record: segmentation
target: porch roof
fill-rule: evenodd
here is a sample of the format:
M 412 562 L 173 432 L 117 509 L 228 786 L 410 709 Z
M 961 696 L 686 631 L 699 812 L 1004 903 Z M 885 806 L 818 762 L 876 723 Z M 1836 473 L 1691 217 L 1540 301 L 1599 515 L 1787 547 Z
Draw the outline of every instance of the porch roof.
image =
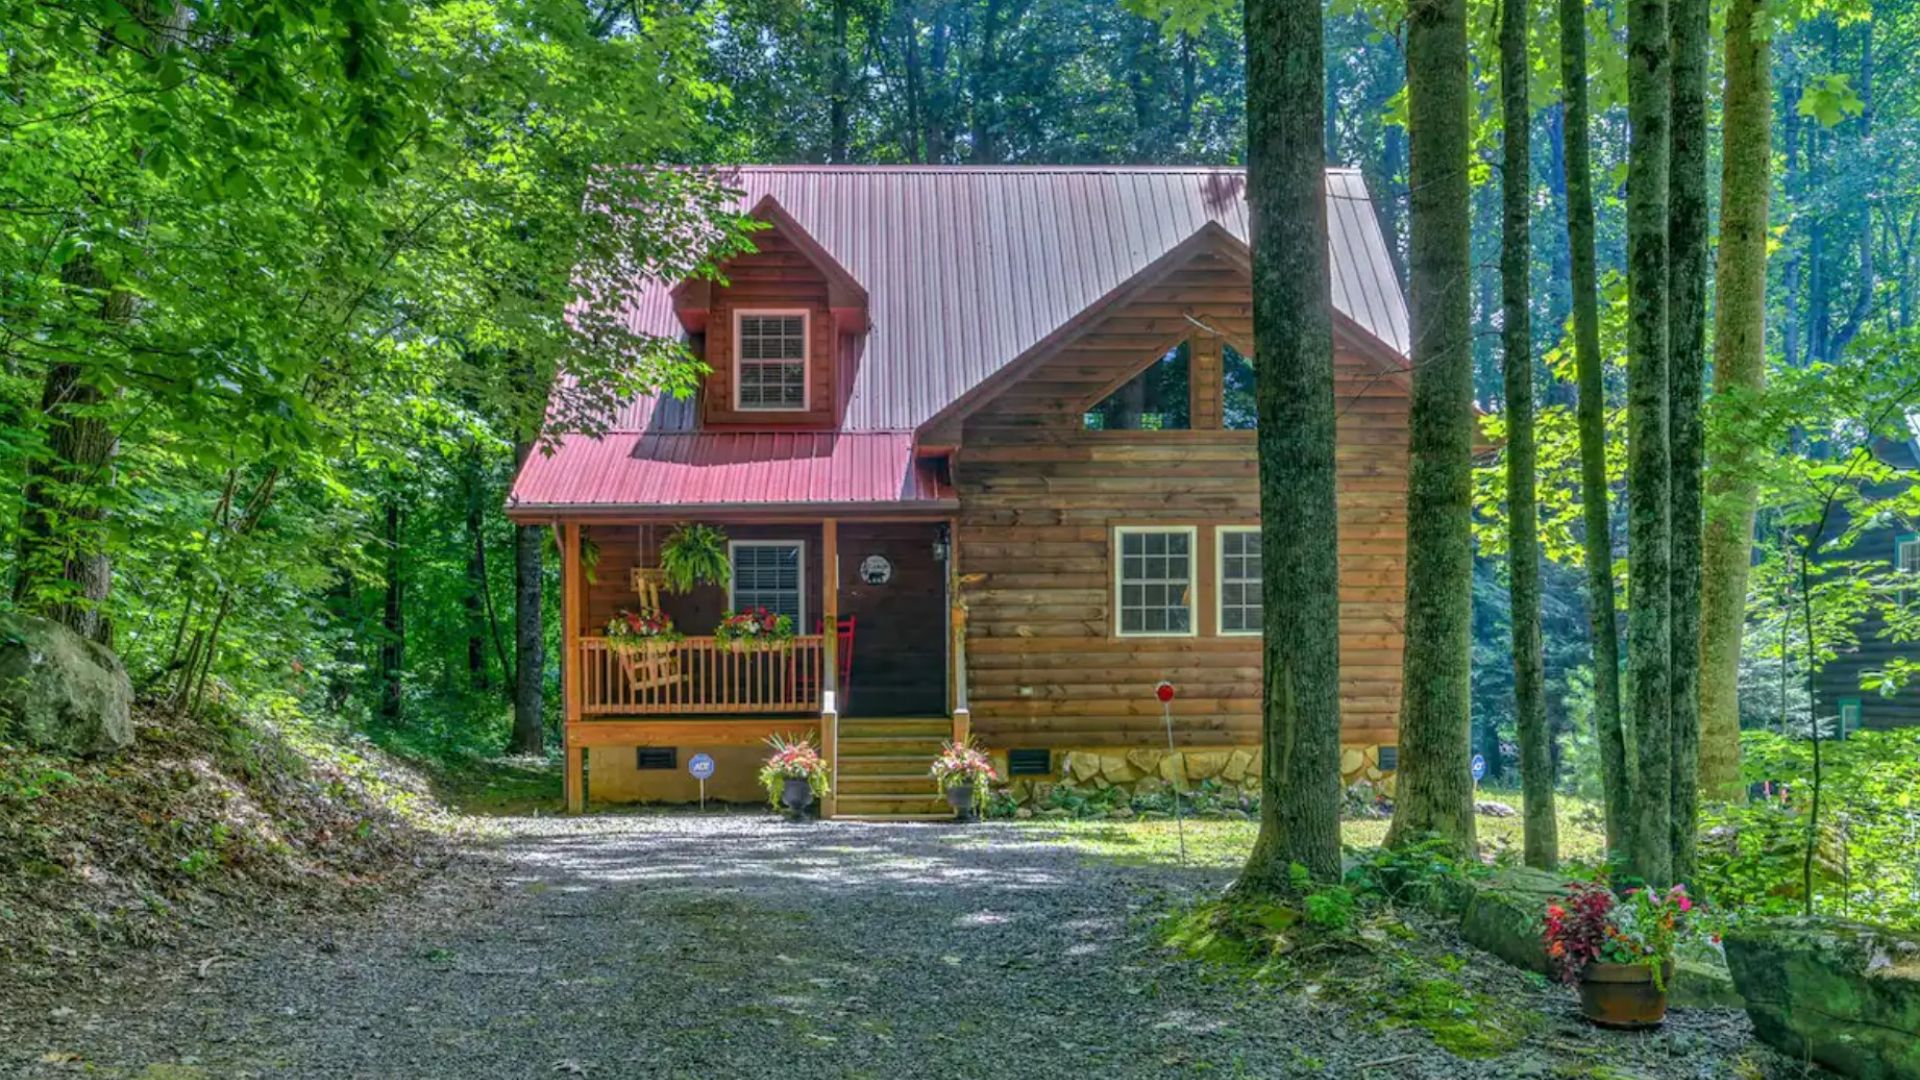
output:
M 958 506 L 952 489 L 941 478 L 936 462 L 916 458 L 911 432 L 644 432 L 616 431 L 601 438 L 567 437 L 551 454 L 531 454 L 514 485 L 506 510 L 515 518 L 537 518 L 567 512 L 646 512 L 651 514 L 717 507 L 805 511 L 869 506 L 894 510 L 943 510 Z

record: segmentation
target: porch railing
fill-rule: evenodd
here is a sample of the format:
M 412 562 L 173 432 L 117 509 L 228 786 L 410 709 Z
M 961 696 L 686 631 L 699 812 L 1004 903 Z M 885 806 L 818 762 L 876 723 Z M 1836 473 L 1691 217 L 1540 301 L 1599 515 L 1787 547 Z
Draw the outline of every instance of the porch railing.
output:
M 709 637 L 689 637 L 668 646 L 639 650 L 616 650 L 602 637 L 580 638 L 583 713 L 606 715 L 785 713 L 816 712 L 822 707 L 825 665 L 823 636 L 800 634 L 776 649 L 737 651 Z

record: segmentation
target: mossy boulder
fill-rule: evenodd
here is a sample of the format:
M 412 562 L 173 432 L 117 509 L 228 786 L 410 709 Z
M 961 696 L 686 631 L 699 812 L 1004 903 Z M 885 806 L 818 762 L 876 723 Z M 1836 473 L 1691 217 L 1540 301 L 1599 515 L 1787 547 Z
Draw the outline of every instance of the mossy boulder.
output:
M 1913 1080 L 1920 1077 L 1920 936 L 1842 920 L 1813 918 L 1766 921 L 1732 931 L 1724 938 L 1731 972 L 1759 1037 L 1790 1056 L 1811 1060 L 1847 1076 L 1876 1080 Z
M 1717 961 L 1682 957 L 1676 960 L 1673 974 L 1668 984 L 1670 1006 L 1682 1008 L 1716 1008 L 1739 1009 L 1745 1005 L 1726 967 Z
M 1477 881 L 1465 900 L 1460 931 L 1467 941 L 1517 967 L 1550 976 L 1554 970 L 1547 955 L 1543 938 L 1546 906 L 1565 891 L 1565 881 L 1561 876 L 1532 868 L 1512 867 L 1498 870 L 1484 880 Z
M 80 755 L 101 754 L 126 748 L 134 741 L 131 715 L 132 689 L 124 667 L 115 653 L 51 621 L 18 614 L 0 614 L 0 735 L 37 750 Z

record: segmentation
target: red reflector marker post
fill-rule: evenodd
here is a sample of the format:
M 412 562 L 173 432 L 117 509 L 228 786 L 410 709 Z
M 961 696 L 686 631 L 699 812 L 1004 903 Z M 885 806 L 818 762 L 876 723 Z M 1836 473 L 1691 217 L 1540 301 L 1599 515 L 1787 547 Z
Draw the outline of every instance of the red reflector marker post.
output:
M 1155 695 L 1162 704 L 1170 756 L 1176 753 L 1171 718 L 1171 704 L 1176 695 L 1175 687 L 1170 682 L 1163 680 L 1155 687 Z M 1180 779 L 1184 777 L 1185 770 L 1183 766 L 1177 768 L 1174 782 L 1172 786 L 1174 810 L 1179 847 L 1180 864 L 1184 867 L 1186 858 L 1184 839 L 1184 829 L 1181 808 L 1181 788 Z

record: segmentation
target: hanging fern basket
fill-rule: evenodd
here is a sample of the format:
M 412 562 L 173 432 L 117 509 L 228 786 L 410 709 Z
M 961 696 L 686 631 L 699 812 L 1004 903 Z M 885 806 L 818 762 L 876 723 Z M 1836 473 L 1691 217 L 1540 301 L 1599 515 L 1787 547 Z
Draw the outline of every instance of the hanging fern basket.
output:
M 659 571 L 662 575 L 662 584 L 673 593 L 685 593 L 702 584 L 725 587 L 730 583 L 731 569 L 727 535 L 719 527 L 703 524 L 683 524 L 675 529 L 661 545 Z

